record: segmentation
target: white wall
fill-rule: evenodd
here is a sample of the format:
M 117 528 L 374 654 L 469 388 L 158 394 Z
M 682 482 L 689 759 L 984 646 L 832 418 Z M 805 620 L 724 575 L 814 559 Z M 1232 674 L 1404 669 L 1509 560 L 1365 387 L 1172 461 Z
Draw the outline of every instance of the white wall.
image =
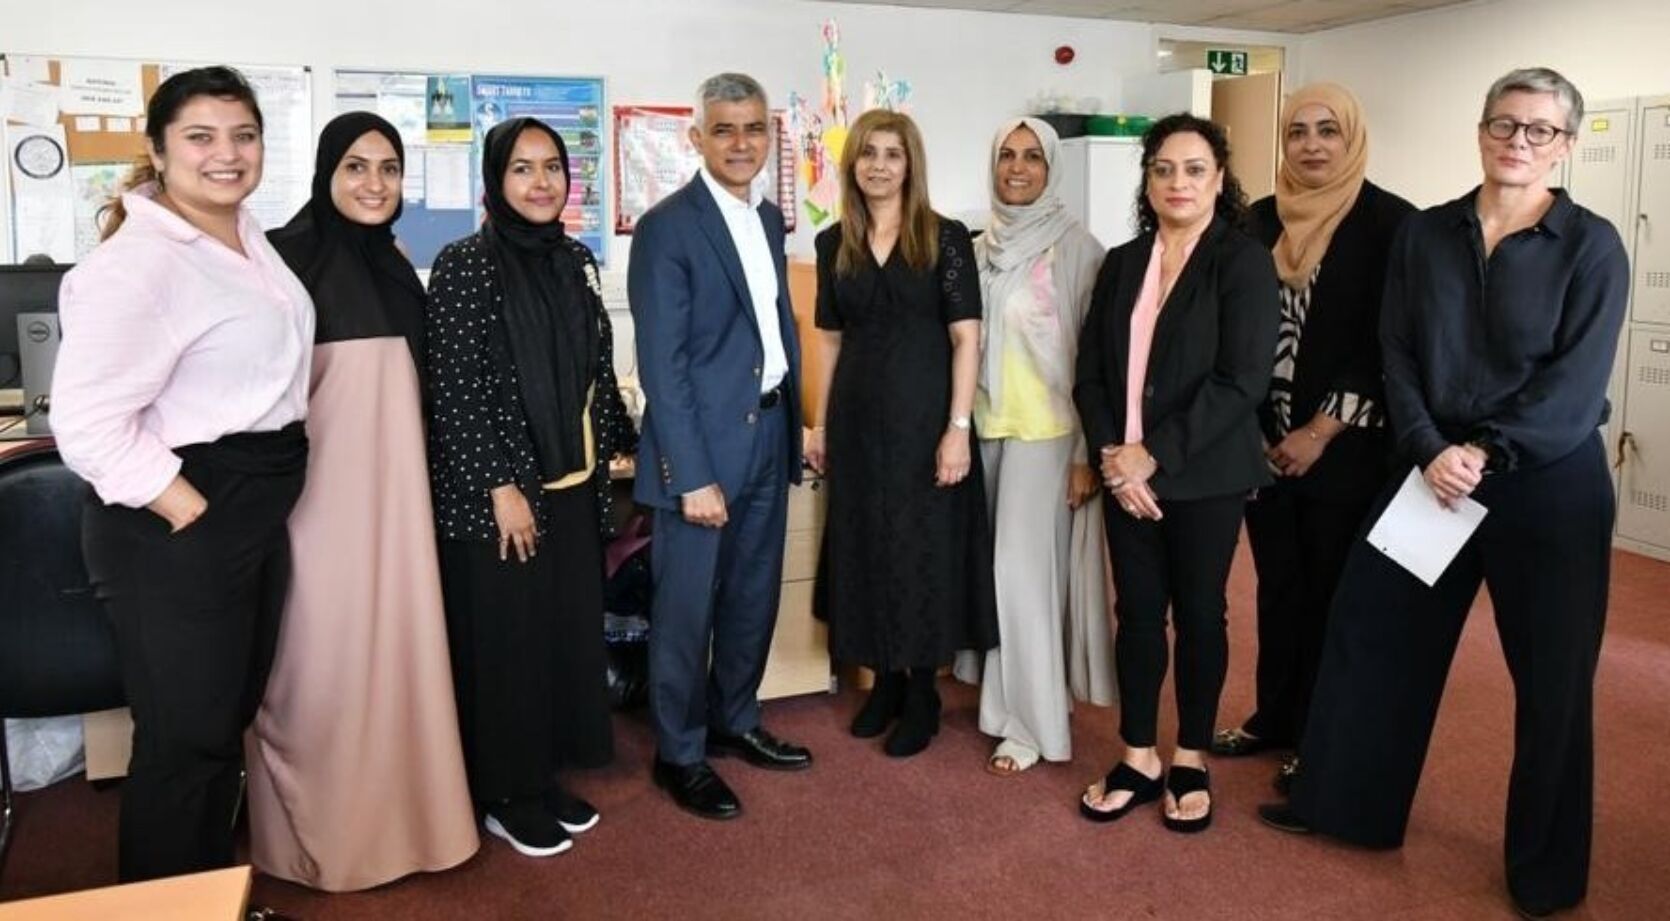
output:
M 986 159 L 990 132 L 1000 119 L 1019 112 L 1027 100 L 1045 88 L 1103 98 L 1108 111 L 1117 111 L 1122 75 L 1153 71 L 1155 27 L 1109 21 L 784 0 L 480 0 L 450 5 L 371 0 L 255 0 L 231 5 L 203 0 L 158 0 L 139 6 L 84 0 L 52 0 L 32 10 L 0 13 L 0 52 L 312 66 L 317 127 L 330 117 L 334 67 L 604 75 L 610 103 L 687 104 L 698 81 L 717 70 L 745 70 L 760 79 L 779 104 L 791 89 L 816 99 L 821 92 L 820 23 L 833 16 L 840 24 L 852 116 L 859 114 L 864 80 L 880 68 L 913 84 L 912 106 L 927 139 L 931 195 L 938 209 L 958 216 L 985 212 Z M 1078 58 L 1066 68 L 1053 63 L 1053 48 L 1074 45 Z M 811 233 L 801 232 L 791 247 L 809 253 Z M 616 239 L 611 257 L 625 257 L 625 239 Z M 1227 40 L 1247 40 L 1248 33 L 1223 32 Z M 412 15 L 417 9 L 434 9 L 434 16 Z
M 1475 133 L 1485 92 L 1494 79 L 1518 66 L 1550 66 L 1566 75 L 1589 100 L 1670 93 L 1670 68 L 1666 67 L 1665 45 L 1670 41 L 1670 4 L 1660 0 L 1488 0 L 1305 36 L 1300 46 L 1300 63 L 1287 86 L 1313 80 L 1332 80 L 1350 87 L 1365 105 L 1370 135 L 1370 178 L 1424 207 L 1454 198 L 1478 183 L 1481 175 Z

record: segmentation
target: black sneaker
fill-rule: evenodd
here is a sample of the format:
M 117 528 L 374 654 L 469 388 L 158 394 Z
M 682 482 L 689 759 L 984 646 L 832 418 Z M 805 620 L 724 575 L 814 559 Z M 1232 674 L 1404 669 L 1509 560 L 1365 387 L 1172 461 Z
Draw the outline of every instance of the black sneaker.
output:
M 505 840 L 518 852 L 528 857 L 547 857 L 562 853 L 572 846 L 572 839 L 562 824 L 533 801 L 510 801 L 491 806 L 487 809 L 484 825 L 489 833 Z
M 544 797 L 545 807 L 548 813 L 557 818 L 562 827 L 569 833 L 576 834 L 590 830 L 597 825 L 600 819 L 600 814 L 589 802 L 568 792 L 560 786 L 553 784 Z

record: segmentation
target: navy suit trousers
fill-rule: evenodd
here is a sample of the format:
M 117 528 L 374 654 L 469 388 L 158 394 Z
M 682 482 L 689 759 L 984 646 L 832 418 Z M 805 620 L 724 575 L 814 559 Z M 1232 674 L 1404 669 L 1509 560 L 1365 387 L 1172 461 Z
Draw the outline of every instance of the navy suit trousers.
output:
M 736 735 L 759 727 L 758 687 L 763 674 L 775 626 L 781 584 L 789 476 L 786 440 L 790 435 L 783 401 L 758 413 L 758 430 L 742 487 L 735 495 L 726 495 L 728 524 L 718 529 L 687 523 L 678 509 L 655 510 L 652 566 L 655 586 L 650 637 L 650 700 L 660 760 L 684 766 L 704 759 L 707 730 Z

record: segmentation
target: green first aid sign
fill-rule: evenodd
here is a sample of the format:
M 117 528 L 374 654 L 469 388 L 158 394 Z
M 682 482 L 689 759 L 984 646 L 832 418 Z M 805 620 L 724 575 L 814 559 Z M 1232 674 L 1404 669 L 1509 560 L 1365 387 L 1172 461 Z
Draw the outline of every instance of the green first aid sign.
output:
M 1208 49 L 1207 54 L 1207 66 L 1214 74 L 1227 75 L 1248 75 L 1248 53 L 1244 51 L 1221 49 Z

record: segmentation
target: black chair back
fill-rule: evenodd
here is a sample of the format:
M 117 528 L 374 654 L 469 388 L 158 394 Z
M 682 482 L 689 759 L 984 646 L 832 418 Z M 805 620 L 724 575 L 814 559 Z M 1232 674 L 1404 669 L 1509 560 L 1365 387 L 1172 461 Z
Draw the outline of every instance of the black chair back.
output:
M 89 586 L 81 546 L 81 516 L 88 485 L 64 466 L 52 448 L 40 448 L 0 459 L 0 716 L 12 718 L 53 716 L 111 709 L 125 704 L 115 647 L 114 631 L 106 613 Z

